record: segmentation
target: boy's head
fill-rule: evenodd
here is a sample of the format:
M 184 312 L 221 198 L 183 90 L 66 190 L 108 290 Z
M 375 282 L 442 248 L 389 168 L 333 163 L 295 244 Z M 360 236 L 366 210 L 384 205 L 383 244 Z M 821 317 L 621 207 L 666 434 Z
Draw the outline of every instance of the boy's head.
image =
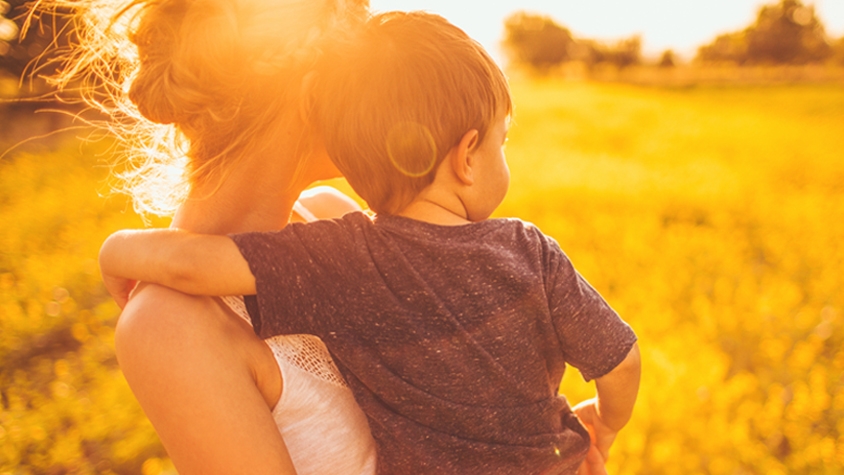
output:
M 374 16 L 354 40 L 326 54 L 317 96 L 316 121 L 329 155 L 357 193 L 379 214 L 395 214 L 401 211 L 426 187 L 430 185 L 442 160 L 467 132 L 477 129 L 481 143 L 495 120 L 510 114 L 512 104 L 508 85 L 501 70 L 479 44 L 440 16 L 418 12 L 393 12 Z

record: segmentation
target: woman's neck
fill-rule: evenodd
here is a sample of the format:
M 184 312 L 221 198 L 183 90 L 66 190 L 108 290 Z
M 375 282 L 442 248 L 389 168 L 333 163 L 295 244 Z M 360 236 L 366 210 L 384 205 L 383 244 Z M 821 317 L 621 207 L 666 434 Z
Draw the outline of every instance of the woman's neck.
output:
M 293 183 L 292 178 L 296 168 L 280 167 L 277 155 L 272 157 L 252 157 L 239 162 L 222 178 L 213 178 L 193 186 L 187 200 L 181 205 L 173 219 L 171 226 L 199 233 L 212 234 L 223 234 L 254 231 L 268 231 L 282 229 L 289 220 L 293 205 L 304 187 Z
M 299 118 L 298 110 L 289 117 L 279 119 L 275 127 L 265 130 L 261 141 L 255 140 L 248 151 L 230 163 L 229 169 L 223 173 L 193 186 L 188 198 L 180 207 L 173 219 L 172 226 L 200 233 L 221 234 L 256 231 L 269 231 L 281 229 L 288 223 L 293 206 L 302 191 L 314 181 L 328 177 L 337 172 L 328 158 L 323 148 L 311 145 L 308 151 L 303 150 L 304 125 Z
M 281 229 L 287 224 L 296 197 L 290 196 L 275 199 L 259 200 L 243 199 L 243 195 L 238 199 L 232 200 L 224 199 L 220 190 L 214 195 L 209 197 L 197 196 L 190 197 L 180 207 L 173 219 L 171 226 L 203 234 L 224 234 L 254 231 L 268 231 Z M 244 194 L 248 194 L 250 190 L 243 190 Z

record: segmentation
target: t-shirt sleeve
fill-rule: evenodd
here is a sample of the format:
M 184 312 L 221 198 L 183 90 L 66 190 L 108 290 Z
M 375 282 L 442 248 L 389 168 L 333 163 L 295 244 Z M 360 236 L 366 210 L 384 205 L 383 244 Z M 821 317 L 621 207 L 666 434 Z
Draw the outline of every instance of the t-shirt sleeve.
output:
M 571 262 L 552 238 L 544 237 L 544 260 L 547 292 L 551 317 L 566 362 L 579 370 L 587 381 L 600 377 L 608 373 L 624 360 L 637 339 L 631 327 L 619 317 L 604 299 L 574 268 Z
M 350 253 L 348 240 L 344 238 L 344 228 L 339 221 L 320 221 L 312 223 L 297 223 L 289 225 L 281 231 L 235 234 L 230 236 L 248 263 L 256 282 L 257 297 L 246 300 L 255 332 L 263 339 L 282 334 L 305 333 L 320 335 L 330 323 L 325 321 L 325 316 L 336 315 L 336 309 L 346 297 L 337 291 L 335 283 L 349 281 L 349 266 L 339 261 Z

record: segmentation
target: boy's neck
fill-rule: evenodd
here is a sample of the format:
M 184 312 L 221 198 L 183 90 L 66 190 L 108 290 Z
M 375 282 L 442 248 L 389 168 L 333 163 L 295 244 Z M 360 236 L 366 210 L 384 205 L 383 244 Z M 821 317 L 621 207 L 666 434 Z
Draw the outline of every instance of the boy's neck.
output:
M 397 215 L 404 217 L 432 224 L 447 226 L 457 226 L 472 223 L 466 217 L 465 207 L 457 200 L 438 200 L 420 196 L 401 211 Z

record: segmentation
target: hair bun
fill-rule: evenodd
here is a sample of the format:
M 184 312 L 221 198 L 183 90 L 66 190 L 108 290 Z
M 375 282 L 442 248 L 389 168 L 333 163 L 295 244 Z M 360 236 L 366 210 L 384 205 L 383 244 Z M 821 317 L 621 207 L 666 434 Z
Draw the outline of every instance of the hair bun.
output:
M 71 11 L 77 41 L 61 54 L 63 66 L 54 79 L 59 87 L 75 87 L 80 79 L 82 98 L 93 108 L 110 117 L 101 124 L 125 146 L 125 153 L 121 153 L 118 190 L 132 196 L 136 210 L 144 213 L 171 214 L 193 184 L 236 163 L 267 127 L 276 127 L 283 113 L 297 111 L 293 106 L 301 90 L 298 83 L 320 56 L 327 45 L 341 41 L 367 18 L 368 0 L 37 0 L 32 11 L 48 11 L 67 6 Z
M 137 107 L 142 116 L 155 123 L 166 124 L 181 122 L 183 117 L 177 114 L 178 107 L 173 100 L 175 93 L 166 77 L 169 73 L 165 65 L 143 67 L 132 83 L 129 93 L 129 98 Z
M 224 110 L 237 100 L 237 93 L 242 80 L 245 56 L 241 51 L 241 35 L 234 3 L 228 0 L 165 0 L 150 5 L 133 37 L 141 56 L 141 66 L 130 88 L 129 97 L 145 118 L 158 123 L 183 125 L 201 114 L 208 113 L 217 118 L 226 116 Z

